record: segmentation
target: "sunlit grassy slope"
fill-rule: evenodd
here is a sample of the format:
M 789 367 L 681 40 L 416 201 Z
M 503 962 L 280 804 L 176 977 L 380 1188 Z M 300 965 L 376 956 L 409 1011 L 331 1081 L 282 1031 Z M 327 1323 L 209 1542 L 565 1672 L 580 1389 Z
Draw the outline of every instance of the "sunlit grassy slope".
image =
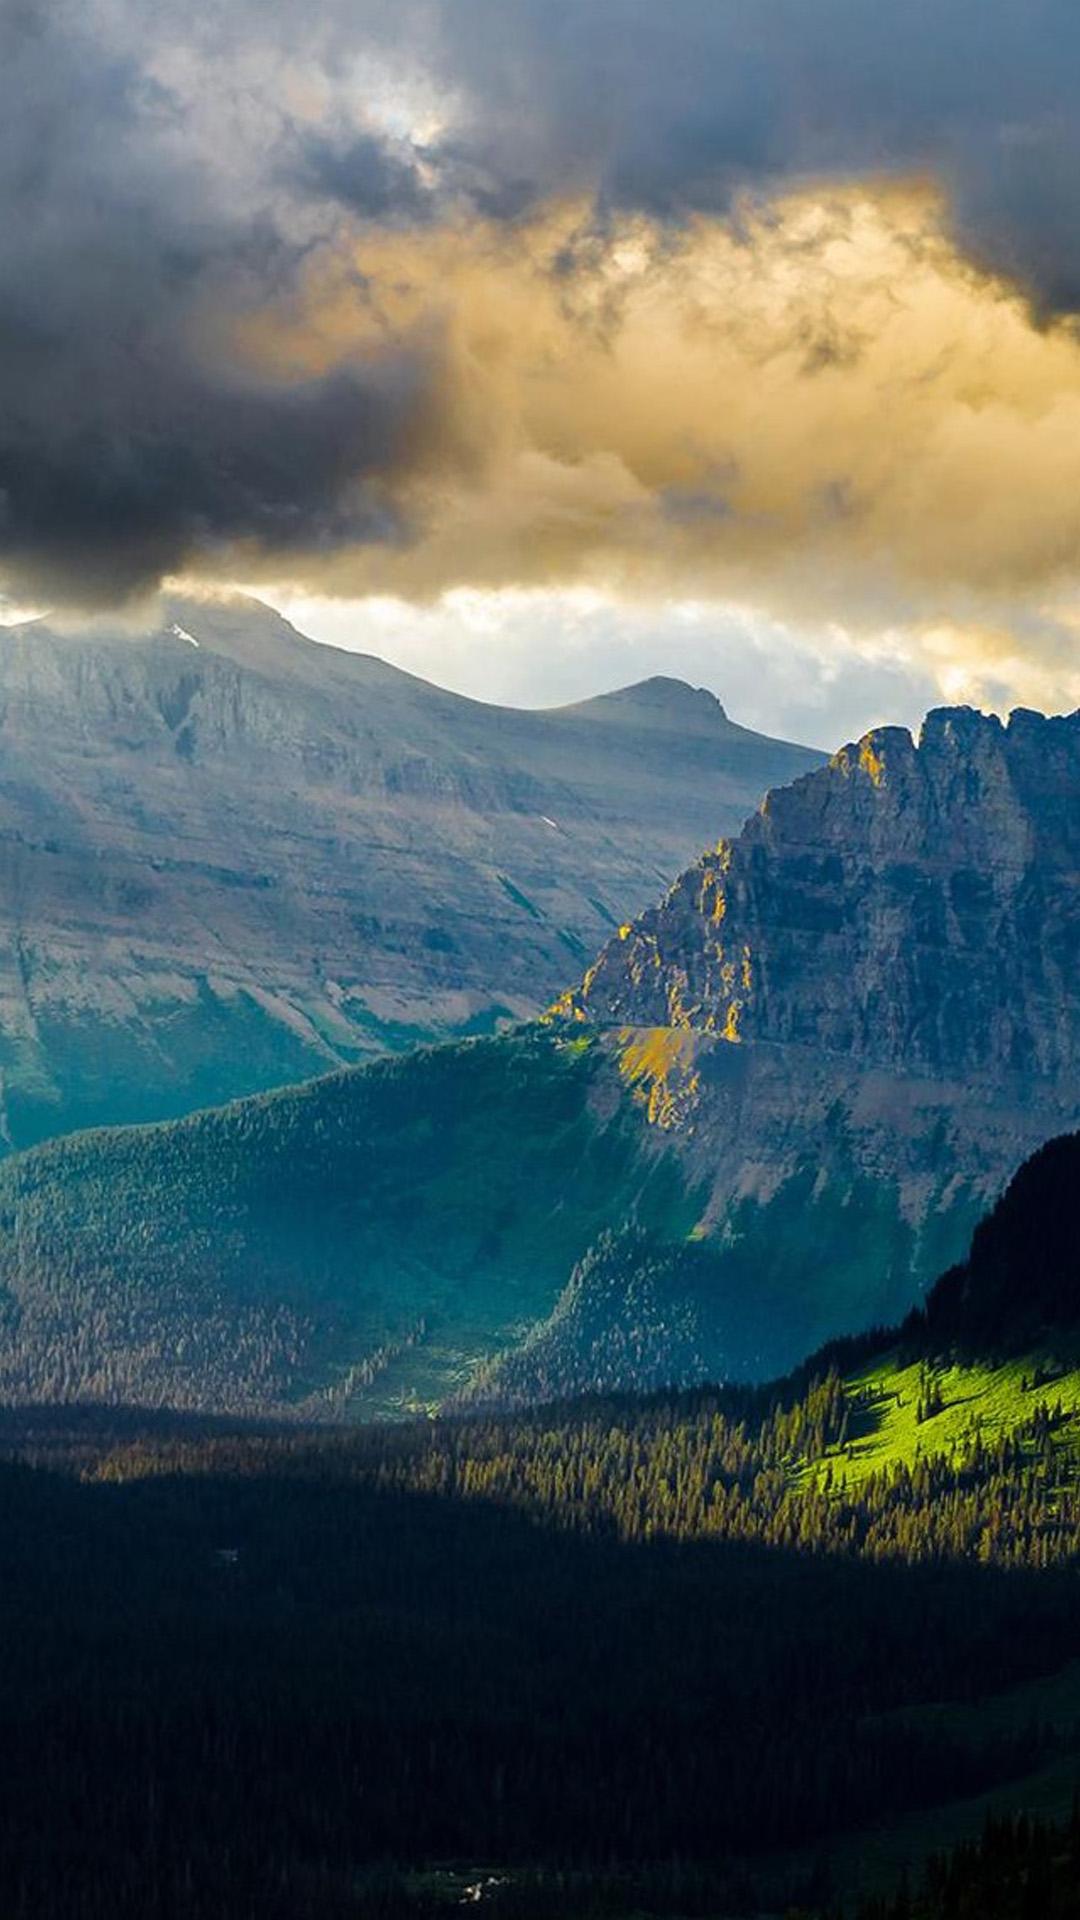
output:
M 854 1489 L 870 1475 L 900 1464 L 911 1468 L 920 1459 L 965 1454 L 976 1441 L 989 1446 L 1027 1424 L 1040 1405 L 1062 1410 L 1067 1418 L 1057 1430 L 1058 1443 L 1080 1449 L 1080 1355 L 1063 1356 L 1060 1343 L 1055 1351 L 1043 1348 L 996 1365 L 983 1361 L 931 1364 L 894 1349 L 844 1378 L 851 1409 L 851 1425 L 847 1442 L 806 1466 L 806 1473 L 820 1478 L 829 1467 L 834 1481 Z
M 977 1227 L 967 1259 L 941 1276 L 920 1313 L 892 1341 L 886 1336 L 865 1346 L 862 1362 L 840 1363 L 850 1416 L 843 1445 L 826 1458 L 805 1463 L 810 1477 L 830 1475 L 852 1488 L 872 1474 L 942 1455 L 956 1460 L 1020 1434 L 1042 1415 L 1052 1420 L 1056 1448 L 1080 1454 L 1080 1248 L 1075 1229 L 1075 1196 L 1080 1178 L 1080 1133 L 1050 1141 L 1023 1165 L 995 1207 Z

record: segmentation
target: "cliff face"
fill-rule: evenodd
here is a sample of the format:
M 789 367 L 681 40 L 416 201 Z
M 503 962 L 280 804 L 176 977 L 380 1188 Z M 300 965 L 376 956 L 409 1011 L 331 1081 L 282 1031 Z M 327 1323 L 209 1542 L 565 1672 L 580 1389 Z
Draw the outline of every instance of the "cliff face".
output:
M 645 903 L 718 828 L 738 825 L 767 788 L 820 758 L 733 726 L 713 697 L 663 679 L 555 713 L 513 712 L 457 698 L 376 660 L 314 645 L 257 602 L 176 602 L 163 607 L 158 631 L 135 638 L 118 631 L 69 636 L 37 623 L 0 632 L 0 1139 L 9 1147 L 81 1125 L 169 1116 L 430 1037 L 482 1030 L 535 1013 L 586 961 L 612 927 Z
M 1080 714 L 1058 720 L 1017 711 L 1007 726 L 964 708 L 930 713 L 917 745 L 903 729 L 880 729 L 768 800 L 735 841 L 724 842 L 681 877 L 660 904 L 620 931 L 558 1013 L 600 1030 L 648 1114 L 713 1188 L 705 1228 L 755 1258 L 760 1283 L 798 1306 L 821 1293 L 814 1262 L 833 1266 L 833 1297 L 803 1331 L 809 1337 L 902 1311 L 922 1284 L 963 1252 L 971 1224 L 1025 1155 L 1080 1114 Z

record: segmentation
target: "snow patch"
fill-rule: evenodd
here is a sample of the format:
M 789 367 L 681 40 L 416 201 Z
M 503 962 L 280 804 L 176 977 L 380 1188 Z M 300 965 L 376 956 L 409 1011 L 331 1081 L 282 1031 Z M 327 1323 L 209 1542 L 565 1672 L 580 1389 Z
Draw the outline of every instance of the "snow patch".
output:
M 177 623 L 173 623 L 169 630 L 172 634 L 196 648 L 199 648 L 200 642 L 189 632 Z

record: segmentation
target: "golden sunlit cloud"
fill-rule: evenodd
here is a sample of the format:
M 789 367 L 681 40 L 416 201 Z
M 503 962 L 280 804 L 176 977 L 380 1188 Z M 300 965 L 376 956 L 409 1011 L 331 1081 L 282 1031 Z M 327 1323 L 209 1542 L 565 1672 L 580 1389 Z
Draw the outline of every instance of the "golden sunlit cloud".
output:
M 945 241 L 929 191 L 895 189 L 790 200 L 730 227 L 698 221 L 675 238 L 637 219 L 598 237 L 563 208 L 521 229 L 474 226 L 373 239 L 355 260 L 322 259 L 299 319 L 263 315 L 248 323 L 244 346 L 290 381 L 413 339 L 440 367 L 404 468 L 386 481 L 416 531 L 402 544 L 328 558 L 323 585 L 428 596 L 452 587 L 566 581 L 653 590 L 774 584 L 835 613 L 838 599 L 930 611 L 954 590 L 1004 596 L 1070 576 L 1080 561 L 1080 344 L 1070 326 L 1039 330 L 1016 293 L 970 268 Z
M 384 484 L 409 533 L 399 541 L 303 558 L 303 583 L 324 593 L 429 600 L 459 588 L 588 587 L 620 598 L 718 596 L 806 622 L 840 618 L 852 634 L 906 633 L 940 679 L 975 693 L 991 684 L 1057 695 L 1074 675 L 1075 627 L 1067 616 L 1031 612 L 1052 597 L 1066 605 L 1080 566 L 1080 340 L 1070 323 L 1040 328 L 1016 290 L 972 267 L 951 245 L 930 187 L 897 184 L 791 196 L 770 207 L 748 205 L 732 224 L 699 219 L 673 233 L 636 216 L 599 230 L 570 205 L 512 227 L 479 222 L 377 236 L 346 255 L 325 251 L 310 272 L 302 313 L 254 316 L 235 345 L 287 383 L 411 343 L 438 368 L 402 462 Z M 249 577 L 281 575 L 281 558 L 250 555 Z M 1026 631 L 1018 641 L 1012 614 L 1023 603 Z

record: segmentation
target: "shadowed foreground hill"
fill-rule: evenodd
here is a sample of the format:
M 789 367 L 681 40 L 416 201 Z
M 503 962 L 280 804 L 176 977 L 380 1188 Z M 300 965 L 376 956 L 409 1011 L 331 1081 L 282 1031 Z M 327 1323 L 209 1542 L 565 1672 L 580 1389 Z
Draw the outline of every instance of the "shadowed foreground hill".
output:
M 1025 1163 L 988 1217 L 977 1226 L 968 1259 L 943 1277 L 928 1298 L 925 1315 L 927 1339 L 938 1342 L 956 1340 L 985 1351 L 1010 1354 L 1080 1330 L 1080 1133 L 1050 1141 Z
M 28 1920 L 434 1920 L 479 1898 L 496 1920 L 836 1913 L 838 1897 L 891 1889 L 933 1849 L 979 1838 L 989 1813 L 1014 1839 L 956 1863 L 974 1904 L 949 1903 L 938 1871 L 923 1909 L 890 1903 L 888 1920 L 1045 1920 L 1075 1913 L 1075 1849 L 1027 1846 L 1011 1824 L 1018 1809 L 1068 1816 L 1080 1748 L 1080 1375 L 1050 1370 L 1048 1349 L 988 1355 L 980 1325 L 981 1289 L 993 1290 L 1001 1342 L 1012 1349 L 1027 1316 L 1028 1246 L 1080 1156 L 1076 1138 L 1037 1158 L 977 1242 L 946 1347 L 927 1319 L 809 1362 L 800 1375 L 766 1388 L 584 1399 L 531 1412 L 315 1432 L 86 1409 L 0 1413 L 0 1515 L 7 1558 L 0 1617 L 12 1658 L 0 1683 L 0 1734 L 19 1759 L 0 1807 L 0 1904 Z M 1057 1341 L 1078 1330 L 1070 1253 L 1062 1239 L 1046 1276 Z

